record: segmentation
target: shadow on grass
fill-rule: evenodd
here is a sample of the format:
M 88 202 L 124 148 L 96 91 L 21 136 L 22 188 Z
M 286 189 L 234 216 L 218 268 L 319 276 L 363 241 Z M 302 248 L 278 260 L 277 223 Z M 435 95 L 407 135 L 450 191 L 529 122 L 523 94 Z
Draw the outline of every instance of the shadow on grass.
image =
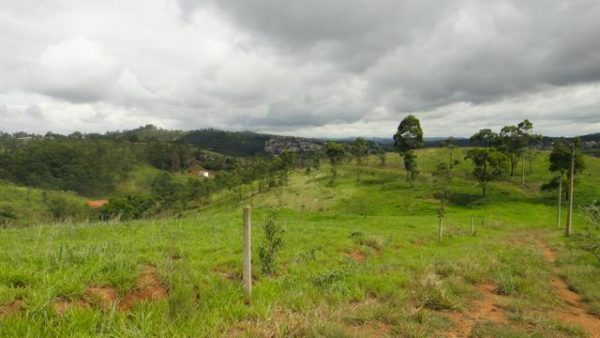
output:
M 480 195 L 471 194 L 467 193 L 459 192 L 454 192 L 449 195 L 448 200 L 451 204 L 459 206 L 468 207 L 480 206 L 484 204 L 486 200 Z

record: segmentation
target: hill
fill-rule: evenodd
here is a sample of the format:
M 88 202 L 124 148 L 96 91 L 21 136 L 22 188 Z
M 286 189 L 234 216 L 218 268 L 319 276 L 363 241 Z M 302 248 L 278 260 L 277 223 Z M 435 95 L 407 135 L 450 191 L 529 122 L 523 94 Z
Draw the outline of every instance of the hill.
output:
M 331 186 L 328 166 L 312 171 L 298 170 L 290 176 L 288 185 L 259 193 L 255 182 L 245 186 L 243 203 L 236 202 L 236 190 L 215 197 L 209 207 L 201 211 L 187 211 L 177 218 L 89 224 L 48 226 L 1 230 L 0 253 L 0 336 L 144 336 L 213 337 L 413 337 L 436 336 L 521 337 L 538 336 L 571 337 L 596 332 L 592 314 L 600 315 L 600 265 L 594 256 L 577 245 L 576 239 L 566 240 L 555 224 L 554 194 L 541 193 L 539 186 L 550 178 L 546 156 L 537 156 L 523 188 L 517 178 L 506 177 L 490 186 L 490 195 L 484 200 L 470 176 L 471 165 L 461 160 L 454 168 L 442 242 L 437 241 L 437 210 L 439 206 L 431 174 L 438 162 L 447 160 L 445 149 L 425 149 L 417 152 L 421 174 L 414 184 L 407 182 L 398 155 L 389 154 L 385 168 L 372 157 L 362 168 L 362 179 L 357 183 L 355 163 L 342 164 L 337 182 Z M 254 288 L 251 302 L 247 302 L 241 287 L 241 206 L 253 204 Z M 283 249 L 276 259 L 275 274 L 262 273 L 259 248 L 265 244 L 264 224 L 275 209 L 279 210 L 274 222 L 285 229 Z M 586 205 L 600 194 L 600 160 L 587 157 L 588 169 L 580 176 L 576 191 L 576 205 Z M 585 223 L 579 206 L 576 210 L 576 231 L 580 234 Z M 457 149 L 456 158 L 463 159 L 465 149 Z M 472 219 L 477 233 L 472 235 Z

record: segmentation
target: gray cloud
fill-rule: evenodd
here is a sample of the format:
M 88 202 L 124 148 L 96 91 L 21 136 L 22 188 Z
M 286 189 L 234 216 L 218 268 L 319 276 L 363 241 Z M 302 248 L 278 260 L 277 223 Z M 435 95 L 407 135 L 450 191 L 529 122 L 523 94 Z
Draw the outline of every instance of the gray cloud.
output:
M 4 52 L 0 54 L 0 117 L 3 128 L 14 131 L 20 128 L 95 131 L 127 128 L 150 122 L 174 128 L 220 127 L 319 136 L 366 135 L 389 135 L 403 116 L 410 113 L 420 116 L 429 135 L 468 135 L 482 126 L 499 126 L 526 118 L 533 119 L 540 132 L 555 134 L 600 131 L 600 38 L 600 4 L 594 0 L 523 1 L 509 0 L 490 2 L 474 1 L 321 0 L 293 1 L 271 0 L 197 0 L 82 3 L 72 0 L 61 2 L 24 0 L 19 2 L 0 0 L 0 47 Z

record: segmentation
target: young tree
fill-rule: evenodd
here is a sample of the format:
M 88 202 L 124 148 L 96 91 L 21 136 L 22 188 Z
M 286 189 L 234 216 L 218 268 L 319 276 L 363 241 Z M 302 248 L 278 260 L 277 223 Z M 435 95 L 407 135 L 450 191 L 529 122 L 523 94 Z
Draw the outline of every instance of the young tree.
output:
M 489 182 L 498 178 L 504 173 L 507 160 L 505 155 L 494 149 L 489 149 L 472 149 L 468 151 L 465 158 L 470 160 L 474 163 L 474 168 L 472 173 L 478 182 L 482 191 L 482 196 L 486 198 L 487 192 L 487 187 Z
M 376 143 L 375 153 L 377 156 L 379 160 L 379 165 L 383 167 L 385 167 L 386 163 L 386 152 L 384 148 L 377 144 Z
M 394 145 L 400 155 L 404 157 L 404 164 L 407 174 L 407 180 L 411 181 L 415 179 L 418 173 L 416 159 L 416 155 L 412 152 L 423 145 L 423 132 L 420 125 L 420 121 L 412 115 L 409 115 L 400 122 L 396 133 L 393 137 L 394 141 Z
M 438 209 L 438 216 L 439 220 L 438 227 L 438 240 L 441 241 L 442 239 L 443 225 L 443 220 L 445 213 L 445 205 L 449 195 L 449 186 L 451 182 L 452 178 L 450 166 L 445 163 L 441 162 L 437 164 L 436 169 L 433 173 L 434 179 L 435 193 L 435 197 L 440 200 L 440 206 Z
M 357 181 L 360 181 L 361 167 L 363 164 L 364 159 L 367 154 L 368 150 L 368 146 L 367 142 L 364 138 L 358 137 L 360 138 L 356 138 L 352 145 L 352 152 L 355 158 L 357 167 Z
M 343 159 L 345 155 L 345 151 L 343 146 L 341 144 L 333 142 L 328 142 L 327 145 L 326 154 L 329 159 L 331 166 L 332 175 L 330 183 L 334 184 L 337 177 L 337 168 L 339 164 Z
M 289 172 L 295 169 L 298 165 L 298 153 L 295 151 L 288 150 L 286 149 L 281 153 L 280 157 L 282 160 L 284 165 L 283 170 L 285 171 L 286 177 L 286 185 L 287 183 L 287 178 L 289 174 Z
M 259 247 L 259 255 L 262 273 L 271 274 L 274 272 L 276 265 L 276 258 L 279 252 L 283 247 L 285 243 L 283 236 L 285 231 L 277 222 L 278 215 L 276 210 L 269 215 L 264 227 L 264 238 Z
M 455 141 L 454 137 L 449 137 L 449 138 L 445 140 L 440 143 L 440 146 L 445 147 L 448 149 L 449 155 L 449 168 L 452 169 L 454 165 L 453 153 L 454 151 L 455 145 Z

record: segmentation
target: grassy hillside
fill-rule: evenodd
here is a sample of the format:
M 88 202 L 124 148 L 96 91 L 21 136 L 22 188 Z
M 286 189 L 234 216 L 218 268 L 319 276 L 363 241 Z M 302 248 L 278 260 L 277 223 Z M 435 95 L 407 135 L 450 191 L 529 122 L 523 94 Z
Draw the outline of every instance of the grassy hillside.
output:
M 13 226 L 23 226 L 46 222 L 54 218 L 62 218 L 59 214 L 61 209 L 69 212 L 69 218 L 85 218 L 87 211 L 84 205 L 85 199 L 72 192 L 52 191 L 18 186 L 4 181 L 0 181 L 0 213 L 4 212 L 5 217 L 0 217 L 0 225 Z
M 524 189 L 516 176 L 491 184 L 489 198 L 480 199 L 478 186 L 469 177 L 470 164 L 461 162 L 455 168 L 443 242 L 437 243 L 437 201 L 434 197 L 431 174 L 436 163 L 448 157 L 443 149 L 429 149 L 418 152 L 421 175 L 413 186 L 406 181 L 398 156 L 389 154 L 387 167 L 378 167 L 373 157 L 364 169 L 360 183 L 355 181 L 355 164 L 343 165 L 338 182 L 330 187 L 328 168 L 308 174 L 297 171 L 287 187 L 255 195 L 240 204 L 216 200 L 211 208 L 175 219 L 77 225 L 69 224 L 0 230 L 0 337 L 76 336 L 145 337 L 398 337 L 462 336 L 493 337 L 584 337 L 587 332 L 568 315 L 572 307 L 561 297 L 565 291 L 555 280 L 564 280 L 581 295 L 585 310 L 600 315 L 600 262 L 564 239 L 555 224 L 554 196 L 539 192 L 539 185 L 550 178 L 545 156 L 538 156 Z M 280 208 L 278 223 L 285 227 L 285 242 L 274 276 L 263 275 L 259 270 L 258 247 L 264 237 L 262 226 L 272 209 Z M 251 304 L 246 302 L 241 286 L 241 205 L 253 204 L 255 285 Z M 588 202 L 600 195 L 600 159 L 586 158 L 588 166 L 576 189 L 577 204 Z M 577 210 L 575 231 L 581 231 L 583 219 Z M 471 236 L 471 216 L 475 219 L 477 235 Z M 462 150 L 458 149 L 454 157 L 462 159 Z M 548 252 L 556 256 L 556 263 L 548 257 Z

